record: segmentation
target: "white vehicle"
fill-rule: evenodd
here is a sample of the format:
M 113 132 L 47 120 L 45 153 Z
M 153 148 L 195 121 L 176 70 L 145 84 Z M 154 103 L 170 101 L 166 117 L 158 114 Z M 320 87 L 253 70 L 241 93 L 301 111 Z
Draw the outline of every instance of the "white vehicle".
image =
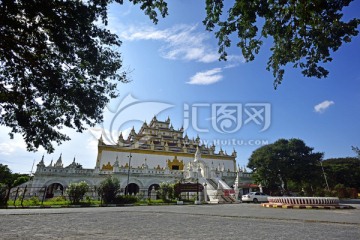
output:
M 265 194 L 260 192 L 251 192 L 247 194 L 242 196 L 242 202 L 252 202 L 256 203 L 261 202 L 267 202 L 268 200 L 268 195 Z

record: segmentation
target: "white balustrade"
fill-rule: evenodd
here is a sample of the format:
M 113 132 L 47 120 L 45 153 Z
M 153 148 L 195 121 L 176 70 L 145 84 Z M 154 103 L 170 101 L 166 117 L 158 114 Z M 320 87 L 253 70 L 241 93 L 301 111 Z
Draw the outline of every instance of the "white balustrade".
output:
M 268 197 L 268 199 L 269 203 L 280 204 L 299 205 L 338 205 L 339 203 L 339 198 L 335 197 Z

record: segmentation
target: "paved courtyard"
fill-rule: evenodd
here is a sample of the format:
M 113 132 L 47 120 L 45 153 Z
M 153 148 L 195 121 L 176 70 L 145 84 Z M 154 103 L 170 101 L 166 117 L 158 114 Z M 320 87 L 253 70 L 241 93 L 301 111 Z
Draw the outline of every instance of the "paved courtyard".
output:
M 214 205 L 156 206 L 122 207 L 98 208 L 72 208 L 50 209 L 0 209 L 0 239 L 148 239 L 248 239 L 330 239 L 359 239 L 360 233 L 360 209 L 348 210 L 303 210 L 264 208 L 259 205 L 251 204 L 235 204 L 231 205 Z

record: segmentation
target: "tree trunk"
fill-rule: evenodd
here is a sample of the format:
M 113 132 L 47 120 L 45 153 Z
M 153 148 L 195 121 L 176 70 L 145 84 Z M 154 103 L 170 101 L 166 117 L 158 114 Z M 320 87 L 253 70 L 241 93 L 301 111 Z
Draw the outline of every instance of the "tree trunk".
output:
M 7 192 L 5 198 L 5 204 L 6 208 L 8 205 L 8 201 L 10 196 L 11 188 L 12 187 L 8 187 Z

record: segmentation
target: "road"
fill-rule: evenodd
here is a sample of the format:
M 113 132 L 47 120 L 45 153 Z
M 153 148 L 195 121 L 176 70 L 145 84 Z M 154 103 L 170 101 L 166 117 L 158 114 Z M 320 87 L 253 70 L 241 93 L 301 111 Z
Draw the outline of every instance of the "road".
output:
M 353 239 L 358 239 L 360 235 L 360 209 L 346 210 L 309 210 L 264 208 L 257 204 L 234 204 L 230 205 L 204 205 L 160 206 L 113 207 L 103 208 L 19 209 L 0 209 L 0 239 L 148 239 L 244 239 L 248 240 L 257 239 Z

